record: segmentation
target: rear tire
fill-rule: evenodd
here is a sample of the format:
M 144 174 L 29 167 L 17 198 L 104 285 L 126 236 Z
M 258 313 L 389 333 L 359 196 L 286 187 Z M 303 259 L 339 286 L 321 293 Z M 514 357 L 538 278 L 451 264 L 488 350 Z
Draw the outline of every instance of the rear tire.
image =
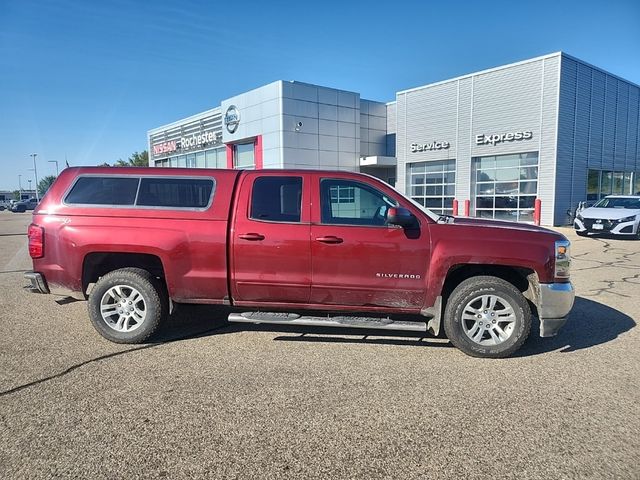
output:
M 468 355 L 485 358 L 502 358 L 511 355 L 521 347 L 528 337 L 531 327 L 531 312 L 527 301 L 519 290 L 505 280 L 491 276 L 476 276 L 461 282 L 452 293 L 447 302 L 444 317 L 444 330 L 451 343 Z
M 89 316 L 93 326 L 101 336 L 113 342 L 131 344 L 143 343 L 156 332 L 158 328 L 168 315 L 168 298 L 164 285 L 147 271 L 137 268 L 124 268 L 110 272 L 99 279 L 89 296 L 88 303 Z

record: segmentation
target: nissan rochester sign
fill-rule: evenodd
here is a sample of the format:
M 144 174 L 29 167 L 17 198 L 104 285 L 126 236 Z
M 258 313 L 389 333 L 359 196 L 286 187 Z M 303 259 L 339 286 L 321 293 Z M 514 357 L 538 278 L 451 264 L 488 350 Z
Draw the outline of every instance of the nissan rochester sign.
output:
M 526 131 L 519 131 L 506 133 L 496 134 L 479 134 L 475 136 L 476 145 L 485 145 L 490 144 L 494 146 L 499 143 L 525 140 L 529 140 L 533 138 L 533 132 L 528 130 Z
M 450 143 L 446 141 L 434 141 L 429 143 L 412 143 L 410 146 L 410 150 L 412 153 L 428 151 L 433 151 L 447 149 L 450 147 Z
M 224 123 L 226 128 L 229 133 L 233 134 L 237 129 L 240 122 L 240 114 L 238 108 L 234 105 L 230 105 L 227 109 L 224 116 Z
M 167 141 L 152 145 L 152 152 L 154 157 L 156 156 L 175 152 L 179 150 L 185 151 L 202 147 L 209 144 L 217 144 L 221 142 L 216 132 L 210 131 L 183 137 L 177 140 Z

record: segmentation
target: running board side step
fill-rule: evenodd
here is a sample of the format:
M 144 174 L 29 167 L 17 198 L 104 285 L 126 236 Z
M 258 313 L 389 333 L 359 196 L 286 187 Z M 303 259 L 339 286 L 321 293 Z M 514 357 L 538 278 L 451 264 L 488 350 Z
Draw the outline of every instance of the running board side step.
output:
M 426 322 L 395 321 L 388 318 L 358 317 L 346 316 L 329 316 L 325 317 L 315 316 L 303 316 L 292 313 L 270 312 L 246 312 L 242 313 L 231 313 L 228 317 L 228 322 L 244 323 L 289 325 L 308 326 L 331 327 L 372 329 L 389 330 L 415 331 L 424 332 L 427 330 Z

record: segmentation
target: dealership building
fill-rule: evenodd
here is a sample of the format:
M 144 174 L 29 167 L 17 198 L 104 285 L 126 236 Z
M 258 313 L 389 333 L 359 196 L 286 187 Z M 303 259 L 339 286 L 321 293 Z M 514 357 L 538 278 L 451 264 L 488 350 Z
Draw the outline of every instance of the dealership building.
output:
M 358 93 L 292 81 L 277 81 L 224 100 L 217 107 L 148 131 L 150 166 L 163 167 L 242 168 L 294 168 L 359 171 L 377 176 L 435 212 L 452 213 L 456 199 L 460 214 L 532 223 L 536 198 L 540 200 L 542 225 L 562 225 L 570 222 L 570 213 L 580 201 L 597 199 L 608 194 L 640 193 L 640 86 L 560 52 L 395 93 L 395 101 L 383 102 L 362 99 Z

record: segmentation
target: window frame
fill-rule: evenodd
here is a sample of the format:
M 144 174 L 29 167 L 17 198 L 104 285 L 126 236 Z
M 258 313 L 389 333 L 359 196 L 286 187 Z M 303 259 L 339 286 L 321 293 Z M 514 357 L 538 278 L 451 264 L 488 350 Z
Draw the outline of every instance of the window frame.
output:
M 382 228 L 386 229 L 393 228 L 403 228 L 388 224 L 378 225 L 357 224 L 349 223 L 326 223 L 322 221 L 322 216 L 323 206 L 322 202 L 323 196 L 323 191 L 322 182 L 326 180 L 332 181 L 351 182 L 359 185 L 363 185 L 365 190 L 371 189 L 376 191 L 395 202 L 395 207 L 401 206 L 401 204 L 396 197 L 390 195 L 374 186 L 364 182 L 350 178 L 328 177 L 318 177 L 319 211 L 318 226 L 325 226 L 355 227 L 368 228 Z M 331 197 L 329 190 L 331 187 L 327 188 L 327 195 L 330 201 Z M 355 188 L 354 190 L 354 199 L 355 197 Z
M 278 174 L 274 175 L 256 175 L 250 185 L 251 193 L 248 199 L 247 205 L 246 220 L 254 222 L 258 222 L 274 224 L 305 225 L 309 225 L 309 221 L 303 221 L 304 214 L 303 205 L 304 207 L 305 187 L 305 175 L 301 174 L 295 174 L 281 175 Z M 258 180 L 266 178 L 296 178 L 300 179 L 301 183 L 300 210 L 300 221 L 285 221 L 262 219 L 252 217 L 253 198 L 255 190 L 255 185 Z
M 61 203 L 67 207 L 97 208 L 106 209 L 127 209 L 134 210 L 138 209 L 147 210 L 184 211 L 202 212 L 211 208 L 215 195 L 217 184 L 215 177 L 210 176 L 178 175 L 143 175 L 109 174 L 85 173 L 77 176 L 63 194 Z M 142 179 L 168 179 L 191 180 L 212 180 L 212 188 L 208 203 L 205 207 L 177 207 L 157 206 L 137 205 L 138 196 Z M 130 205 L 106 204 L 68 203 L 67 198 L 79 180 L 86 177 L 101 178 L 136 178 L 138 181 L 134 203 Z

